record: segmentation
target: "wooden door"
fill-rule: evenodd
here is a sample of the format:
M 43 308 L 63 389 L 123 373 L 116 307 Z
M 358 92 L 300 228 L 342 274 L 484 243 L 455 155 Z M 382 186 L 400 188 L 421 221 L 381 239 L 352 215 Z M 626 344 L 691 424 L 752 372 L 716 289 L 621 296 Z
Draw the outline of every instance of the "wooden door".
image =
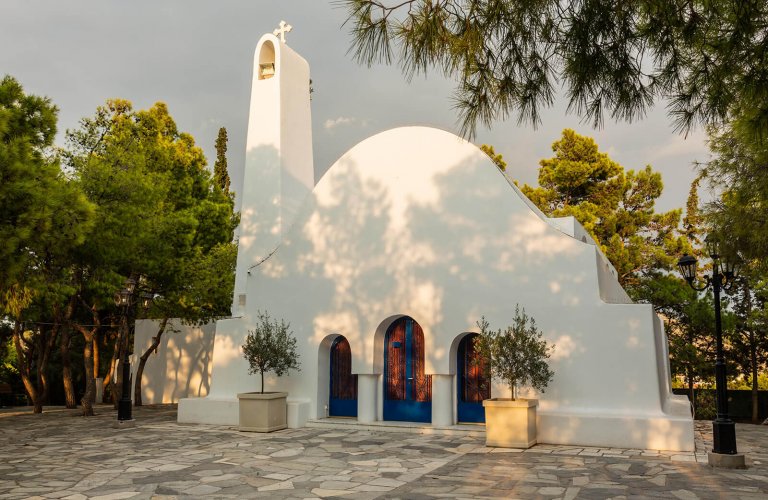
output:
M 349 343 L 342 335 L 334 340 L 330 350 L 330 384 L 329 407 L 329 416 L 357 417 L 357 375 L 351 374 L 351 351 Z
M 431 422 L 431 376 L 425 374 L 424 351 L 424 334 L 420 326 L 412 318 L 404 317 L 395 322 L 388 330 L 385 341 L 384 410 L 384 420 Z
M 485 415 L 482 400 L 490 398 L 490 381 L 486 364 L 481 357 L 478 348 L 479 335 L 470 333 L 461 340 L 457 353 L 457 369 L 459 378 L 457 385 L 458 390 L 457 415 L 459 422 L 485 422 Z

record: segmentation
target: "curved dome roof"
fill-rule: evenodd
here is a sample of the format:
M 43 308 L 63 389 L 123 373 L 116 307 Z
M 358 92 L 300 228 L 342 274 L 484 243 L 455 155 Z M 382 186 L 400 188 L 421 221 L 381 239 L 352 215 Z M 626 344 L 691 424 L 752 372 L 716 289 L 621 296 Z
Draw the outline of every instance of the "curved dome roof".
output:
M 333 164 L 319 181 L 314 191 L 319 202 L 333 198 L 340 179 L 352 175 L 359 179 L 362 185 L 374 185 L 387 195 L 390 203 L 392 220 L 402 220 L 403 210 L 416 199 L 420 204 L 437 203 L 441 194 L 438 184 L 440 177 L 456 169 L 472 168 L 480 185 L 507 187 L 508 182 L 489 157 L 473 144 L 449 132 L 431 127 L 410 126 L 391 129 L 367 138 L 350 149 Z

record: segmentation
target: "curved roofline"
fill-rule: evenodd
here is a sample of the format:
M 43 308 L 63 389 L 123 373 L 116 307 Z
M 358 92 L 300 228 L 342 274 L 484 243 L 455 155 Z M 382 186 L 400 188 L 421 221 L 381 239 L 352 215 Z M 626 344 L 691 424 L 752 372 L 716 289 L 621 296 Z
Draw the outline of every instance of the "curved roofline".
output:
M 315 183 L 315 188 L 339 161 L 359 146 L 380 136 L 397 130 L 406 129 L 426 129 L 438 131 L 451 135 L 458 140 L 471 146 L 484 155 L 492 162 L 492 159 L 476 144 L 467 140 L 451 131 L 438 127 L 426 125 L 406 125 L 391 128 L 378 132 L 358 142 L 348 149 L 339 157 L 338 157 Z M 552 219 L 544 214 L 531 200 L 527 198 L 521 190 L 507 174 L 499 169 L 497 169 L 498 172 L 511 188 L 513 193 L 519 197 L 522 202 L 526 204 L 531 211 L 550 226 L 563 234 L 583 243 L 585 243 L 574 235 L 566 232 L 560 225 L 553 223 Z M 593 240 L 592 244 L 596 246 Z

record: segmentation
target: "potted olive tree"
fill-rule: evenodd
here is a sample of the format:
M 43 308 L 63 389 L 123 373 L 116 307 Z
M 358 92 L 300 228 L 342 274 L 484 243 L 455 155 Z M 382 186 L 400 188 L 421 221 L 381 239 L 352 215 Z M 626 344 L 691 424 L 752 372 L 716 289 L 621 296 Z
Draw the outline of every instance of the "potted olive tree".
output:
M 282 321 L 272 320 L 267 313 L 259 313 L 256 328 L 249 331 L 242 348 L 244 356 L 248 361 L 250 374 L 259 373 L 261 378 L 261 392 L 238 393 L 239 405 L 239 431 L 269 432 L 287 428 L 286 400 L 287 392 L 264 392 L 264 378 L 266 373 L 275 373 L 278 377 L 292 370 L 299 370 L 299 356 L 296 350 L 296 340 L 289 328 L 289 324 Z
M 484 317 L 477 323 L 481 331 L 479 345 L 481 354 L 490 367 L 492 379 L 501 381 L 510 388 L 511 398 L 494 398 L 483 401 L 486 419 L 486 446 L 517 448 L 528 448 L 536 444 L 536 408 L 539 400 L 517 398 L 517 386 L 527 385 L 542 393 L 554 377 L 554 372 L 549 368 L 548 361 L 554 346 L 548 345 L 536 327 L 534 320 L 526 315 L 518 306 L 515 312 L 515 317 L 512 325 L 503 330 L 492 331 Z

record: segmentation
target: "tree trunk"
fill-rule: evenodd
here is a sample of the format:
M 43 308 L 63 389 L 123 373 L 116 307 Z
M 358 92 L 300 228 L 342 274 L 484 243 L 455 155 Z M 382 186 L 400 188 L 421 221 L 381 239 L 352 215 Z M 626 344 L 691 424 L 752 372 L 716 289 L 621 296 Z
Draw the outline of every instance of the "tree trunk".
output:
M 94 416 L 93 403 L 95 397 L 96 389 L 95 389 L 94 366 L 92 357 L 94 340 L 94 335 L 84 330 L 81 330 L 85 340 L 84 344 L 83 355 L 86 384 L 86 391 L 81 401 L 83 413 L 82 411 L 83 416 Z
M 55 345 L 58 334 L 60 328 L 60 324 L 55 324 L 47 334 L 43 329 L 39 334 L 39 345 L 36 368 L 38 385 L 37 384 L 38 402 L 35 406 L 35 413 L 41 413 L 43 404 L 48 403 L 49 385 L 47 371 L 51 353 Z
M 100 327 L 100 320 L 98 310 L 95 304 L 90 306 L 86 303 L 83 304 L 90 309 L 93 322 L 93 326 L 90 330 L 80 325 L 75 326 L 83 336 L 84 341 L 83 356 L 86 389 L 81 402 L 83 416 L 94 416 L 94 411 L 93 406 L 96 391 L 95 382 L 96 365 L 93 360 L 93 347 L 96 342 L 97 334 Z
M 19 372 L 26 390 L 33 404 L 33 413 L 42 413 L 42 403 L 39 396 L 36 385 L 32 381 L 29 360 L 29 355 L 23 347 L 22 334 L 22 324 L 17 320 L 14 325 L 13 334 L 14 344 L 18 359 Z
M 34 413 L 42 413 L 42 407 L 47 401 L 47 377 L 45 367 L 46 366 L 44 353 L 47 342 L 45 342 L 45 332 L 42 328 L 37 332 L 36 339 L 37 346 L 35 350 L 36 356 L 35 364 L 36 368 L 36 386 L 38 397 L 38 401 L 33 405 L 35 406 Z
M 161 338 L 168 322 L 168 318 L 163 318 L 158 329 L 157 335 L 153 337 L 153 341 L 149 348 L 142 354 L 139 360 L 134 383 L 135 384 L 134 393 L 134 406 L 141 406 L 143 405 L 141 393 L 141 385 L 144 368 L 147 361 L 152 352 L 156 350 L 160 343 Z
M 62 376 L 65 395 L 65 405 L 68 409 L 72 409 L 76 408 L 76 396 L 72 376 L 70 353 L 72 331 L 70 325 L 70 321 L 74 312 L 78 297 L 77 294 L 73 294 L 68 301 L 63 317 L 58 306 L 55 310 L 56 323 L 61 324 L 63 329 L 61 334 L 60 349 L 60 354 L 62 362 Z
M 58 332 L 58 324 L 54 326 L 48 334 L 42 329 L 35 334 L 35 343 L 30 347 L 23 338 L 23 330 L 21 322 L 16 321 L 14 325 L 13 336 L 18 358 L 19 370 L 23 383 L 33 405 L 33 413 L 42 413 L 48 392 L 48 385 L 47 370 L 50 354 L 54 346 Z M 32 373 L 33 359 L 35 368 L 35 378 L 33 383 Z
M 70 354 L 71 334 L 71 330 L 68 328 L 64 328 L 62 332 L 60 347 L 60 352 L 62 364 L 62 373 L 65 396 L 65 408 L 72 409 L 76 408 L 76 398 L 74 386 L 72 379 L 72 374 Z
M 106 375 L 104 379 L 106 384 L 108 384 L 110 395 L 113 403 L 117 400 L 115 397 L 115 387 L 114 378 L 115 368 L 117 364 L 117 360 L 119 355 L 119 336 L 115 341 L 113 347 L 113 351 L 108 370 Z
M 93 336 L 93 342 L 92 340 L 93 348 L 93 373 L 94 379 L 99 377 L 100 363 L 100 348 L 99 344 L 100 338 L 99 333 L 100 332 L 96 331 Z

